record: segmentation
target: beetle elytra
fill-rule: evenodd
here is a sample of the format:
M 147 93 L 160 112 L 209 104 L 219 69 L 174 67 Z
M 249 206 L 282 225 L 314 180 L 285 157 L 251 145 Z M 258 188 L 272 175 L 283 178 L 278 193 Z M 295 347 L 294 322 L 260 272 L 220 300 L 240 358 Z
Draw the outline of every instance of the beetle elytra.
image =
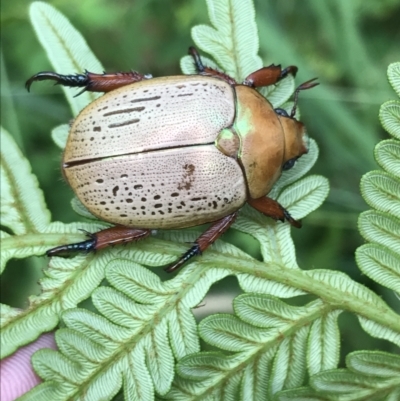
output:
M 74 250 L 97 250 L 112 245 L 135 241 L 148 236 L 153 229 L 174 229 L 212 223 L 180 259 L 165 270 L 172 272 L 192 257 L 204 251 L 231 226 L 241 208 L 246 202 L 265 215 L 277 220 L 286 220 L 295 227 L 301 226 L 280 203 L 266 196 L 283 171 L 291 168 L 297 159 L 307 152 L 307 136 L 304 125 L 294 117 L 299 91 L 317 86 L 314 78 L 296 88 L 294 106 L 289 116 L 284 109 L 276 109 L 256 91 L 257 87 L 275 84 L 289 74 L 296 74 L 297 68 L 293 66 L 283 69 L 279 66 L 264 67 L 250 75 L 240 84 L 226 74 L 204 66 L 196 50 L 192 46 L 189 50 L 198 73 L 194 75 L 153 78 L 136 72 L 118 73 L 62 75 L 52 72 L 40 72 L 29 79 L 26 84 L 28 90 L 34 81 L 55 80 L 57 84 L 106 93 L 83 109 L 72 124 L 63 156 L 62 169 L 65 178 L 79 199 L 93 215 L 116 226 L 89 235 L 89 239 L 76 244 L 61 245 L 46 252 L 51 256 Z

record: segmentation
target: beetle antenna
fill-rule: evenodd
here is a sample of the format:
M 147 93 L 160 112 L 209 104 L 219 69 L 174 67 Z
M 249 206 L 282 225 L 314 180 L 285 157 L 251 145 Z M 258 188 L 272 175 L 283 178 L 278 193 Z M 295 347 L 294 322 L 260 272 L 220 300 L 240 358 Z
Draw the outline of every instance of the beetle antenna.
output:
M 294 103 L 290 116 L 292 118 L 295 116 L 296 112 L 297 105 L 299 93 L 302 90 L 304 90 L 312 88 L 320 84 L 318 82 L 314 82 L 319 78 L 314 78 L 310 80 L 305 82 L 297 87 L 294 94 Z

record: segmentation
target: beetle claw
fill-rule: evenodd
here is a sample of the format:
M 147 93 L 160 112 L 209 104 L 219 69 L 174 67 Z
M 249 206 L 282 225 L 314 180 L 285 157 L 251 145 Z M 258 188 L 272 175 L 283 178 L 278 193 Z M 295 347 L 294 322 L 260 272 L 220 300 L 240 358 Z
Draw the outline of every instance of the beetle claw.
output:
M 29 93 L 30 91 L 30 90 L 32 83 L 40 79 L 37 78 L 37 74 L 33 76 L 26 81 L 25 86 L 26 89 Z

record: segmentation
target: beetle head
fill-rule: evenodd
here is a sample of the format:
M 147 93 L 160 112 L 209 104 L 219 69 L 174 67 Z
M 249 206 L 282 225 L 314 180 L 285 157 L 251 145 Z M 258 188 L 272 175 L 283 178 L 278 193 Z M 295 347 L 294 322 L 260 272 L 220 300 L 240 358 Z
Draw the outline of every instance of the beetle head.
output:
M 309 138 L 306 132 L 305 127 L 303 123 L 291 117 L 279 115 L 279 119 L 283 129 L 285 142 L 285 146 L 283 160 L 282 169 L 287 170 L 293 167 L 297 159 L 308 152 L 309 148 Z
M 287 170 L 293 167 L 296 160 L 304 154 L 308 152 L 309 144 L 309 139 L 303 123 L 295 119 L 297 105 L 299 93 L 302 90 L 313 88 L 320 83 L 315 82 L 316 78 L 314 78 L 298 86 L 295 91 L 294 96 L 294 104 L 292 109 L 290 115 L 283 109 L 279 108 L 275 109 L 283 129 L 285 140 L 285 148 L 282 169 Z

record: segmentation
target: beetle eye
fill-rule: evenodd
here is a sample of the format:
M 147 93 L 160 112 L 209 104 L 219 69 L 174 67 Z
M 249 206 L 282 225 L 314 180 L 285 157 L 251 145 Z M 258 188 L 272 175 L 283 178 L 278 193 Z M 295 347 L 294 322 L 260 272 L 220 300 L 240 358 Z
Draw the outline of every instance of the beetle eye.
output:
M 283 170 L 288 170 L 292 168 L 294 166 L 297 159 L 297 157 L 295 158 L 293 158 L 284 163 L 284 165 L 282 167 Z
M 278 115 L 286 117 L 290 117 L 289 116 L 285 109 L 280 108 L 276 108 L 275 111 Z

